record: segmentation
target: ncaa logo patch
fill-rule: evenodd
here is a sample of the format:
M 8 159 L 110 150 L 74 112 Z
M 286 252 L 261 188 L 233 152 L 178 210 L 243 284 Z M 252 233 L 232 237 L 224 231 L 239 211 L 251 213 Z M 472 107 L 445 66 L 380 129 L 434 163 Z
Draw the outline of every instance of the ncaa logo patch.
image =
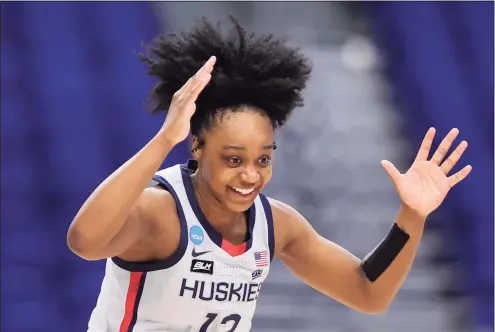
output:
M 200 245 L 203 242 L 204 238 L 204 233 L 202 229 L 198 226 L 194 226 L 190 228 L 189 235 L 191 242 L 196 245 Z

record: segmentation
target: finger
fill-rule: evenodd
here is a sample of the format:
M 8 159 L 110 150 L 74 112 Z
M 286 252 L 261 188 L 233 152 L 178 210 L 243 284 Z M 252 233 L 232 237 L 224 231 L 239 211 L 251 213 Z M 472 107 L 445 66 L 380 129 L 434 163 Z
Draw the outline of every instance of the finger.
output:
M 205 74 L 208 74 L 212 72 L 214 64 L 216 61 L 216 57 L 212 56 L 186 83 L 181 89 L 181 90 L 186 91 L 189 89 L 196 87 L 202 80 Z
M 467 165 L 461 170 L 448 178 L 448 183 L 450 187 L 453 187 L 454 186 L 463 180 L 468 176 L 472 169 L 472 167 L 471 165 Z
M 204 75 L 210 74 L 212 72 L 214 65 L 216 61 L 216 57 L 212 56 L 190 79 L 179 89 L 177 93 L 180 94 L 188 93 L 193 89 L 199 84 L 200 84 L 204 77 Z
M 194 103 L 197 99 L 199 95 L 203 90 L 209 82 L 211 79 L 211 74 L 206 74 L 201 81 L 197 82 L 197 84 L 191 90 L 184 100 L 187 103 Z
M 391 179 L 394 184 L 394 186 L 399 179 L 400 179 L 401 175 L 401 174 L 397 169 L 391 162 L 386 160 L 382 160 L 381 163 L 382 166 L 385 170 Z
M 439 165 L 445 157 L 453 142 L 459 133 L 459 131 L 457 128 L 453 128 L 442 141 L 430 161 L 434 163 L 434 164 Z
M 205 62 L 205 63 L 196 73 L 191 79 L 191 81 L 195 83 L 195 81 L 201 80 L 202 76 L 206 75 L 211 73 L 214 67 L 214 65 L 216 61 L 216 57 L 215 56 L 211 56 L 209 60 Z
M 213 69 L 216 62 L 216 58 L 215 56 L 211 56 L 209 59 L 200 70 L 204 70 L 208 73 L 211 73 Z
M 440 166 L 442 170 L 445 174 L 448 174 L 460 159 L 463 154 L 467 148 L 468 147 L 468 143 L 466 141 L 462 141 L 446 160 Z
M 427 160 L 428 156 L 429 155 L 435 134 L 436 130 L 436 129 L 432 127 L 430 128 L 429 128 L 423 140 L 416 157 L 415 161 L 423 161 Z
M 216 57 L 212 56 L 205 64 L 196 74 L 193 78 L 190 84 L 185 91 L 186 96 L 184 97 L 184 101 L 187 103 L 191 102 L 195 102 L 200 94 L 211 79 L 211 73 L 213 69 L 214 65 L 216 61 Z

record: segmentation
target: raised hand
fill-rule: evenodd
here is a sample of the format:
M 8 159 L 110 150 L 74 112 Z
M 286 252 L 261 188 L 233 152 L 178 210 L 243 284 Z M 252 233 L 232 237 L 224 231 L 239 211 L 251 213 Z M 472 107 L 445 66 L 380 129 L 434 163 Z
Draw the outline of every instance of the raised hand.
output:
M 211 79 L 211 73 L 217 58 L 212 56 L 195 75 L 188 80 L 173 96 L 165 121 L 162 127 L 162 132 L 173 145 L 175 145 L 187 138 L 190 130 L 190 120 L 196 109 L 196 105 L 195 103 L 199 95 Z
M 435 128 L 430 128 L 426 134 L 414 162 L 406 173 L 401 174 L 391 162 L 385 160 L 381 162 L 384 168 L 390 177 L 394 185 L 403 204 L 423 217 L 425 217 L 439 207 L 445 198 L 450 189 L 466 178 L 473 168 L 470 165 L 466 166 L 458 172 L 452 175 L 448 176 L 449 173 L 459 160 L 469 144 L 463 140 L 452 153 L 445 159 L 447 153 L 453 142 L 459 133 L 459 129 L 452 129 L 443 140 L 430 160 L 428 160 L 429 154 L 435 134 Z

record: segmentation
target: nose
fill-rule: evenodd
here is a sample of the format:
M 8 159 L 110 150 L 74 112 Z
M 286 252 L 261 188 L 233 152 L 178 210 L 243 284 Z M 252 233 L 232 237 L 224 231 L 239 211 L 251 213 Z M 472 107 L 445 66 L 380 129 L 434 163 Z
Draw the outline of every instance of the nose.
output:
M 245 184 L 252 185 L 256 184 L 259 180 L 260 179 L 260 175 L 256 167 L 252 166 L 246 166 L 240 174 L 241 178 L 241 179 Z

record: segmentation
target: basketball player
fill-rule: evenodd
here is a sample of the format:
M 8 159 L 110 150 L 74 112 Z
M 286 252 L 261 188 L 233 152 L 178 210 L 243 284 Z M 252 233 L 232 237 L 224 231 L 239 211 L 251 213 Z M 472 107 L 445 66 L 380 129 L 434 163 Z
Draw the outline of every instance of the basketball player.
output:
M 433 128 L 428 130 L 414 162 L 407 172 L 402 174 L 388 161 L 382 162 L 401 200 L 400 209 L 388 235 L 363 261 L 336 244 L 318 235 L 307 220 L 292 207 L 263 195 L 262 190 L 271 177 L 274 151 L 274 129 L 284 124 L 292 110 L 302 104 L 301 93 L 311 72 L 306 58 L 282 41 L 271 37 L 250 35 L 233 19 L 234 28 L 226 38 L 205 20 L 190 32 L 179 36 L 163 36 L 154 40 L 147 56 L 141 56 L 158 82 L 152 93 L 155 111 L 168 110 L 163 126 L 141 150 L 112 174 L 92 193 L 73 220 L 68 233 L 68 245 L 74 253 L 87 260 L 107 259 L 106 270 L 99 298 L 89 323 L 89 332 L 136 331 L 249 332 L 259 293 L 274 258 L 280 259 L 290 271 L 316 290 L 362 313 L 380 313 L 387 310 L 411 267 L 420 242 L 427 216 L 439 206 L 451 188 L 467 176 L 472 168 L 468 165 L 454 175 L 448 175 L 467 147 L 465 140 L 446 159 L 446 154 L 459 132 L 455 128 L 448 134 L 430 159 L 429 154 L 435 132 Z M 192 148 L 193 159 L 186 164 L 158 170 L 172 148 L 187 137 L 190 131 L 193 135 Z

